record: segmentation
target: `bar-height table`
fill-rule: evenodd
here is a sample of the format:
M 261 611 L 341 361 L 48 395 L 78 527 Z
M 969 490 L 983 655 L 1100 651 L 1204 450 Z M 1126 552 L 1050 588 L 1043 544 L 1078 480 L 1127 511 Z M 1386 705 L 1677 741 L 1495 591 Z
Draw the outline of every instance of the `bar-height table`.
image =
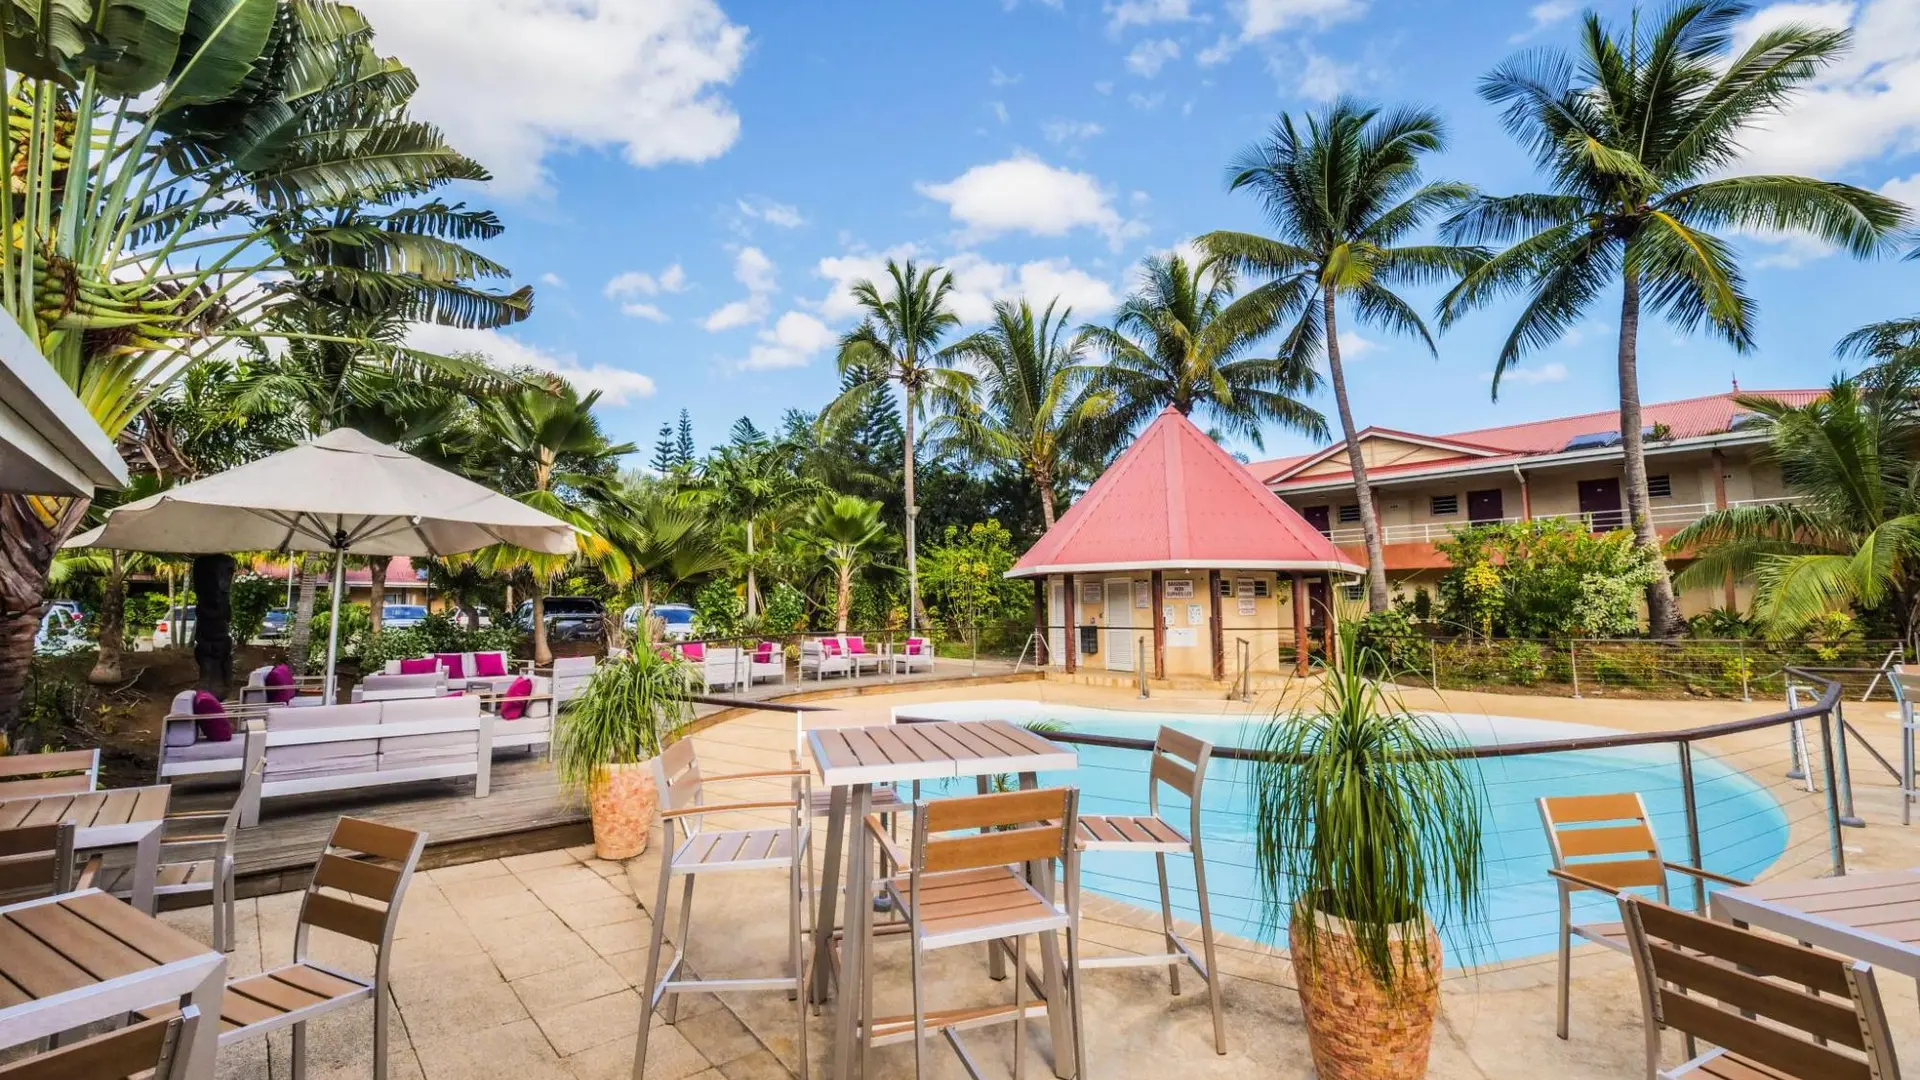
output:
M 1920 980 L 1920 870 L 1909 869 L 1797 881 L 1779 881 L 1715 892 L 1709 900 L 1714 916 L 1769 930 L 1815 946 Z
M 0 907 L 0 1048 L 19 1046 L 153 1006 L 170 1004 L 186 998 L 202 1015 L 179 1075 L 201 1080 L 213 1078 L 226 966 L 224 954 L 190 938 L 100 891 L 86 890 Z
M 837 1079 L 852 1077 L 868 929 L 872 916 L 872 850 L 862 823 L 871 810 L 873 785 L 1017 773 L 1022 787 L 1036 787 L 1038 773 L 1077 768 L 1077 755 L 1028 730 L 1002 720 L 815 729 L 805 734 L 816 768 L 831 792 L 826 854 L 815 933 L 814 994 L 823 1001 L 832 975 L 832 960 L 826 945 L 834 931 L 843 846 L 850 850 L 845 885 L 846 926 L 841 996 L 836 1008 L 832 1068 Z M 1056 1077 L 1074 1076 L 1071 1037 L 1064 1008 L 1049 1007 Z M 1042 940 L 1045 992 L 1051 1005 L 1062 1004 L 1058 947 L 1050 940 Z M 1050 898 L 1054 886 L 1051 871 L 1032 866 L 1033 885 Z
M 152 915 L 160 849 L 171 786 L 164 784 L 78 793 L 52 794 L 0 800 L 0 829 L 68 822 L 75 824 L 75 849 L 91 849 L 132 845 L 136 851 L 131 901 L 138 910 Z

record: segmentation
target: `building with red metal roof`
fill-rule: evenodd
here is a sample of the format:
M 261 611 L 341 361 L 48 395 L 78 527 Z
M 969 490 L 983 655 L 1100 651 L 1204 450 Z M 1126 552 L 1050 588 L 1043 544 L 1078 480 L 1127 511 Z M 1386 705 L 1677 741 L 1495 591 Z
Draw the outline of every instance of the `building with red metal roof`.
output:
M 1130 673 L 1145 663 L 1156 676 L 1225 679 L 1229 638 L 1252 669 L 1277 673 L 1284 659 L 1304 671 L 1306 655 L 1293 644 L 1313 637 L 1309 628 L 1331 625 L 1326 615 L 1331 585 L 1363 573 L 1363 568 L 1185 417 L 1170 407 L 1157 417 L 1007 574 L 1036 580 L 1036 624 L 1052 666 L 1071 672 L 1087 667 Z

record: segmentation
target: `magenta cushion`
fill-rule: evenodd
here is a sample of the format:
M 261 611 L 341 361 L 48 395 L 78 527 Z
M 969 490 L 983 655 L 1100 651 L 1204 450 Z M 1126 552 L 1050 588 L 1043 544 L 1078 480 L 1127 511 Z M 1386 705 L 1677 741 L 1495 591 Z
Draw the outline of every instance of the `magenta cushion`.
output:
M 681 646 L 681 651 L 684 658 L 691 661 L 704 661 L 704 643 L 690 643 Z
M 473 654 L 475 670 L 472 674 L 477 678 L 500 677 L 508 674 L 504 654 L 499 652 L 481 652 Z
M 822 639 L 823 653 L 828 656 L 836 656 L 840 654 L 841 648 L 841 643 L 836 639 L 828 638 L 830 639 Z
M 464 670 L 464 656 L 460 653 L 436 653 L 433 658 L 435 663 L 446 670 L 447 676 L 450 680 L 460 680 L 466 677 Z
M 440 661 L 432 657 L 427 658 L 403 659 L 399 661 L 399 673 L 404 675 L 434 674 L 440 666 Z
M 196 723 L 205 741 L 216 742 L 231 741 L 233 733 L 231 720 L 227 715 L 221 701 L 208 691 L 202 690 L 195 693 L 193 707 Z
M 266 695 L 269 701 L 278 704 L 286 704 L 292 701 L 297 692 L 294 685 L 294 680 L 289 667 L 285 664 L 277 664 L 270 669 L 265 677 L 264 682 L 269 689 Z
M 919 655 L 923 653 L 926 642 L 924 638 L 913 637 L 906 640 L 906 653 L 909 655 Z
M 866 653 L 863 636 L 848 636 L 847 641 L 848 653 L 857 655 Z
M 772 660 L 775 644 L 770 642 L 761 642 L 756 647 L 754 658 L 755 662 L 766 663 Z
M 521 718 L 527 710 L 529 703 L 527 699 L 532 692 L 533 686 L 531 679 L 524 677 L 519 677 L 509 686 L 506 698 L 501 701 L 499 716 L 504 720 L 513 720 Z

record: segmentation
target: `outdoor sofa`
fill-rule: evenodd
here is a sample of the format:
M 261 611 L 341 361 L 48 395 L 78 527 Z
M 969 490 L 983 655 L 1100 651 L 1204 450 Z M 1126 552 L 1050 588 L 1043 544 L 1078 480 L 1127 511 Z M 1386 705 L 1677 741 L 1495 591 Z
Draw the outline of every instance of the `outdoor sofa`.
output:
M 248 778 L 241 792 L 241 825 L 249 827 L 258 824 L 261 801 L 268 798 L 325 791 L 353 790 L 433 779 L 473 776 L 476 799 L 489 794 L 491 755 L 497 718 L 482 709 L 479 697 L 464 695 L 323 706 L 273 708 L 245 734 L 243 771 Z
M 478 652 L 437 653 L 430 656 L 389 661 L 380 674 L 393 675 L 430 673 L 437 669 L 443 671 L 450 689 L 477 688 L 484 682 L 488 693 L 504 693 L 516 678 L 534 675 L 533 661 L 516 660 L 503 651 Z

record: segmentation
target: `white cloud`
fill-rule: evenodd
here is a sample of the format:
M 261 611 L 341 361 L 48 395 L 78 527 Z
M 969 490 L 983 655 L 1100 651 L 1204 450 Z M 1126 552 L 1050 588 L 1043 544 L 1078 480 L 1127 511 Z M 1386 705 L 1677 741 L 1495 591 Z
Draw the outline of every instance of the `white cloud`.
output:
M 711 312 L 703 322 L 704 328 L 712 332 L 724 331 L 764 320 L 769 312 L 771 297 L 778 286 L 773 262 L 757 247 L 747 246 L 740 248 L 735 257 L 734 278 L 749 290 L 746 298 L 729 302 Z
M 1298 72 L 1296 90 L 1301 96 L 1318 101 L 1333 101 L 1349 88 L 1360 71 L 1357 65 L 1341 64 L 1326 56 L 1308 49 L 1305 53 L 1305 62 Z
M 1509 37 L 1510 43 L 1520 43 L 1538 34 L 1542 31 L 1566 20 L 1579 10 L 1578 4 L 1571 0 L 1544 0 L 1528 9 L 1528 15 L 1532 24 L 1526 29 Z
M 601 391 L 603 404 L 616 407 L 654 396 L 656 389 L 654 380 L 642 373 L 603 363 L 583 364 L 574 354 L 549 352 L 497 330 L 464 329 L 433 324 L 416 324 L 409 330 L 408 343 L 415 348 L 443 354 L 475 352 L 486 354 L 492 363 L 503 368 L 532 368 L 557 374 L 582 392 Z
M 886 261 L 913 259 L 925 265 L 939 264 L 952 274 L 954 283 L 950 298 L 953 312 L 967 324 L 977 324 L 990 319 L 994 300 L 1026 298 L 1039 310 L 1058 297 L 1060 308 L 1072 308 L 1077 322 L 1111 310 L 1118 302 L 1112 284 L 1076 267 L 1066 258 L 1036 260 L 1016 265 L 991 261 L 974 252 L 962 251 L 935 261 L 929 251 L 905 243 L 879 252 L 859 251 L 821 259 L 815 273 L 829 282 L 829 291 L 817 308 L 826 320 L 838 322 L 863 314 L 850 297 L 851 286 L 859 280 L 883 281 Z
M 1117 4 L 1107 4 L 1104 9 L 1108 16 L 1108 31 L 1116 34 L 1130 26 L 1145 26 L 1160 23 L 1189 21 L 1194 18 L 1190 10 L 1189 0 L 1124 0 Z
M 620 305 L 620 312 L 626 316 L 644 319 L 659 323 L 670 321 L 669 317 L 656 304 L 644 302 L 631 301 Z
M 1781 115 L 1759 122 L 1744 140 L 1747 151 L 1739 167 L 1744 171 L 1824 176 L 1920 147 L 1920 7 L 1908 0 L 1868 0 L 1864 3 L 1780 3 L 1762 9 L 1737 29 L 1734 49 L 1741 50 L 1765 30 L 1790 22 L 1853 27 L 1854 47 L 1799 93 Z
M 744 370 L 773 370 L 806 366 L 816 353 L 838 341 L 838 335 L 813 315 L 797 311 L 787 311 L 771 327 L 760 332 L 746 359 L 737 366 Z
M 1018 74 L 1009 75 L 996 66 L 990 68 L 989 84 L 996 88 L 1019 84 L 1024 76 Z
M 1099 123 L 1090 121 L 1075 121 L 1063 119 L 1055 119 L 1044 122 L 1041 126 L 1042 133 L 1048 141 L 1056 144 L 1080 142 L 1102 134 L 1104 129 Z
M 562 277 L 551 271 L 541 274 L 540 280 L 541 284 L 557 289 L 565 289 L 568 285 Z
M 469 0 L 460 7 L 457 30 L 449 26 L 447 5 L 416 0 L 365 0 L 360 5 L 378 29 L 377 49 L 403 59 L 421 77 L 412 112 L 443 127 L 452 143 L 494 171 L 496 190 L 516 194 L 540 192 L 551 186 L 545 163 L 550 155 L 577 149 L 618 149 L 634 167 L 709 160 L 726 152 L 738 136 L 741 120 L 723 93 L 739 73 L 749 45 L 747 27 L 732 23 L 714 0 L 573 0 Z
M 1904 178 L 1898 178 L 1890 181 L 1880 187 L 1880 193 L 1910 206 L 1920 204 L 1920 173 Z
M 1114 246 L 1138 232 L 1138 224 L 1125 221 L 1112 205 L 1110 194 L 1089 174 L 1051 166 L 1035 157 L 1020 155 L 997 162 L 975 166 L 950 181 L 915 185 L 924 196 L 946 204 L 953 219 L 963 225 L 968 237 L 983 238 L 1009 232 L 1025 232 L 1041 236 L 1061 236 L 1079 228 L 1090 228 L 1105 234 Z
M 629 271 L 621 273 L 608 281 L 603 289 L 603 293 L 609 300 L 635 296 L 653 296 L 662 293 L 679 293 L 687 288 L 686 274 L 680 264 L 676 262 L 656 275 L 642 271 Z
M 1508 369 L 1501 377 L 1503 383 L 1516 383 L 1528 385 L 1537 385 L 1564 382 L 1569 376 L 1569 370 L 1564 363 L 1556 361 L 1534 366 L 1519 366 Z M 1493 378 L 1492 372 L 1482 372 L 1479 377 L 1482 382 L 1491 382 Z
M 1101 95 L 1110 95 L 1114 88 L 1114 83 L 1110 80 L 1102 80 L 1094 82 L 1093 86 L 1094 90 Z
M 1000 124 L 1007 124 L 1009 120 L 1009 115 L 1007 107 L 1003 101 L 995 101 L 991 103 L 991 108 Z
M 1321 27 L 1359 16 L 1366 8 L 1365 0 L 1239 0 L 1236 6 L 1241 19 L 1241 37 L 1246 40 L 1260 39 L 1295 25 L 1311 22 Z
M 736 199 L 736 206 L 740 214 L 747 218 L 765 222 L 780 228 L 792 229 L 804 225 L 806 220 L 797 207 L 758 197 L 751 199 Z
M 1158 74 L 1164 65 L 1180 56 L 1180 49 L 1177 43 L 1170 39 L 1144 40 L 1135 45 L 1126 58 L 1126 65 L 1131 72 L 1140 76 L 1150 78 Z
M 1150 112 L 1157 110 L 1165 101 L 1166 96 L 1164 92 L 1149 94 L 1145 94 L 1137 91 L 1129 93 L 1127 100 L 1130 106 L 1141 111 Z
M 1203 68 L 1213 67 L 1230 59 L 1237 48 L 1237 42 L 1230 35 L 1222 34 L 1213 45 L 1199 51 L 1195 56 L 1196 63 Z
M 1352 330 L 1344 330 L 1336 336 L 1343 360 L 1355 360 L 1377 351 L 1379 344 Z

